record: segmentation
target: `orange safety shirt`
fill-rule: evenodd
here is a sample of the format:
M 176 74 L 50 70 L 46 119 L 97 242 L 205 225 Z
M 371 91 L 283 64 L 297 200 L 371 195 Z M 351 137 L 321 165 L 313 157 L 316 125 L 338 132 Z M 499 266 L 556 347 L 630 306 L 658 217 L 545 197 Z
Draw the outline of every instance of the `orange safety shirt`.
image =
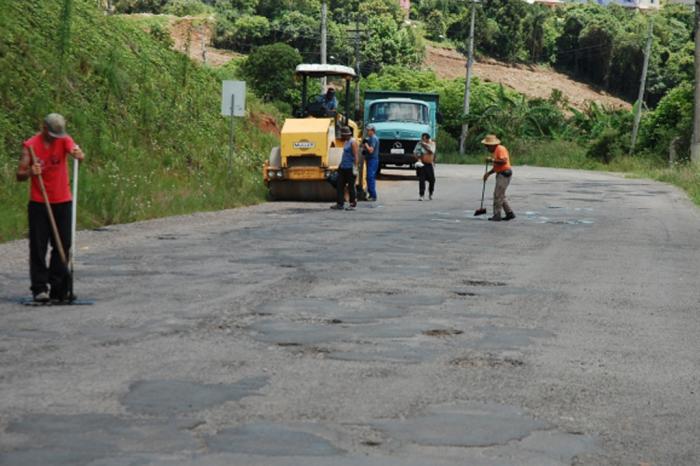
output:
M 505 171 L 511 169 L 511 167 L 508 150 L 502 145 L 498 145 L 496 149 L 493 154 L 494 161 L 503 161 L 506 163 L 494 163 L 494 170 L 497 174 Z

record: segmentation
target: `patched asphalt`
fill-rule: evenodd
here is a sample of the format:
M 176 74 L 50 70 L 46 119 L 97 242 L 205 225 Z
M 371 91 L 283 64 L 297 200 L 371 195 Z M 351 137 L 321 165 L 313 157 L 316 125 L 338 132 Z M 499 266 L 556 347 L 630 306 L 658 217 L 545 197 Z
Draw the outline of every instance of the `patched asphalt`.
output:
M 417 202 L 417 181 L 381 181 L 379 203 L 362 205 L 354 212 L 334 212 L 324 204 L 281 203 L 80 231 L 75 290 L 93 306 L 29 307 L 19 304 L 28 292 L 27 245 L 23 240 L 0 246 L 0 464 L 25 465 L 447 466 L 451 465 L 700 465 L 700 305 L 697 275 L 700 259 L 700 213 L 679 190 L 663 184 L 602 173 L 518 167 L 508 194 L 518 217 L 510 222 L 493 223 L 472 214 L 479 205 L 481 167 L 438 165 L 435 201 Z

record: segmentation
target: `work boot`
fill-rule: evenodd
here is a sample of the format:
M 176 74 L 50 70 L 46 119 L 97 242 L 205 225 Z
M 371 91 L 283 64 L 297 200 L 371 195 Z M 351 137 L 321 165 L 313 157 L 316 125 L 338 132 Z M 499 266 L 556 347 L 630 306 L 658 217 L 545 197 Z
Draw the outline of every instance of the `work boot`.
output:
M 508 212 L 503 220 L 508 221 L 516 218 L 515 214 L 512 212 Z
M 37 303 L 48 303 L 50 299 L 50 297 L 47 291 L 42 291 L 33 295 L 33 301 Z
M 331 206 L 330 209 L 337 210 L 342 210 L 344 209 L 344 205 L 340 204 L 335 204 Z
M 418 200 L 420 201 L 424 201 L 424 196 L 420 196 Z
M 489 221 L 496 221 L 498 222 L 502 221 L 502 218 L 499 216 L 494 215 L 494 216 L 488 218 Z
M 347 211 L 354 211 L 356 208 L 356 203 L 352 203 L 344 209 Z
M 433 200 L 433 196 L 431 193 L 429 196 L 429 200 L 432 201 Z

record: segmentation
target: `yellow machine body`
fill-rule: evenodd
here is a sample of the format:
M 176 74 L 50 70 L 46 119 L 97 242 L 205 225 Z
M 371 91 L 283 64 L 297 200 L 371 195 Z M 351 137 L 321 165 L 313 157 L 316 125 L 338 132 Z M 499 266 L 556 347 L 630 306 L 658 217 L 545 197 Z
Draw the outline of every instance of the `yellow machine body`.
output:
M 336 138 L 336 123 L 334 118 L 292 118 L 286 120 L 281 131 L 280 146 L 273 149 L 269 160 L 265 162 L 263 169 L 264 182 L 270 189 L 272 197 L 276 199 L 329 201 L 335 199 L 335 190 L 326 179 L 338 168 L 342 155 L 343 141 Z M 348 125 L 353 131 L 355 137 L 359 138 L 360 133 L 356 123 L 348 120 Z
M 356 123 L 348 119 L 336 109 L 320 108 L 318 99 L 308 98 L 308 80 L 322 77 L 339 79 L 344 83 L 345 93 L 345 102 L 343 106 L 346 113 L 350 110 L 350 86 L 356 75 L 354 69 L 340 65 L 316 64 L 299 64 L 295 71 L 295 76 L 303 81 L 301 105 L 294 113 L 295 117 L 286 120 L 281 131 L 280 146 L 272 149 L 270 156 L 263 166 L 263 178 L 272 198 L 276 200 L 327 201 L 336 199 L 336 190 L 327 180 L 337 168 L 341 161 L 344 142 L 337 138 L 341 127 L 346 125 L 352 129 L 354 137 L 359 139 L 361 134 Z M 358 184 L 362 189 L 365 185 L 365 177 L 361 176 Z

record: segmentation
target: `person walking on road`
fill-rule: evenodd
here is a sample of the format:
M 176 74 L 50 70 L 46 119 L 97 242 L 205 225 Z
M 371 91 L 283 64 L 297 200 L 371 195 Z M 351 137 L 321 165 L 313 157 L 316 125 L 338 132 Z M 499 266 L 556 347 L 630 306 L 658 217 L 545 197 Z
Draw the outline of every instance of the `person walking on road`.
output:
M 377 200 L 376 183 L 377 174 L 379 167 L 379 140 L 376 135 L 376 128 L 372 125 L 368 125 L 366 129 L 367 135 L 362 144 L 362 150 L 366 164 L 367 175 L 368 201 L 373 202 Z
M 28 210 L 31 290 L 35 302 L 61 301 L 68 300 L 67 271 L 57 250 L 57 246 L 51 232 L 50 220 L 38 177 L 42 177 L 50 206 L 54 215 L 60 239 L 66 252 L 71 248 L 71 225 L 72 197 L 69 182 L 67 155 L 79 160 L 84 160 L 84 154 L 65 130 L 66 124 L 64 117 L 53 112 L 44 118 L 42 131 L 24 142 L 21 156 L 16 174 L 17 181 L 22 182 L 31 178 Z M 45 265 L 49 241 L 52 247 L 49 266 Z
M 487 135 L 482 142 L 486 148 L 492 155 L 485 160 L 493 164 L 493 169 L 484 174 L 484 181 L 488 180 L 489 176 L 496 173 L 496 183 L 494 191 L 493 208 L 493 216 L 487 219 L 493 221 L 510 220 L 516 218 L 508 202 L 506 196 L 506 191 L 510 183 L 512 176 L 512 169 L 508 150 L 502 145 L 500 140 L 494 135 Z M 505 217 L 501 217 L 502 209 L 505 213 Z
M 436 149 L 436 145 L 428 133 L 423 133 L 420 141 L 416 144 L 413 154 L 417 161 L 416 163 L 417 173 L 419 180 L 419 201 L 425 201 L 426 180 L 428 183 L 428 190 L 429 200 L 433 199 L 436 178 L 435 178 L 434 165 L 436 161 L 435 153 Z
M 330 208 L 338 210 L 354 210 L 357 204 L 356 199 L 356 191 L 355 180 L 358 172 L 359 152 L 359 147 L 357 142 L 353 137 L 352 129 L 346 126 L 341 129 L 341 138 L 345 141 L 344 144 L 341 162 L 338 168 L 337 191 L 337 203 Z M 349 205 L 345 208 L 345 198 L 346 186 L 349 194 Z

